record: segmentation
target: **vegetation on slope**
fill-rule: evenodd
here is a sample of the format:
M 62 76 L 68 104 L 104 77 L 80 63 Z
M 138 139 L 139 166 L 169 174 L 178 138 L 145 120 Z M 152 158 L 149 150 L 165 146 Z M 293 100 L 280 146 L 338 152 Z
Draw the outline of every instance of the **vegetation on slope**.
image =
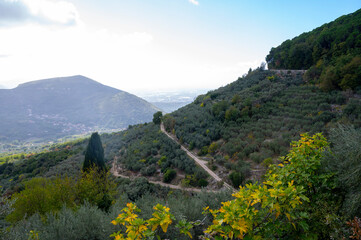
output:
M 116 239 L 122 239 L 124 233 L 140 239 L 146 235 L 169 239 L 185 239 L 202 236 L 208 239 L 341 239 L 351 236 L 361 238 L 360 204 L 361 200 L 360 186 L 361 180 L 360 154 L 361 100 L 357 93 L 359 85 L 359 25 L 359 11 L 285 43 L 280 47 L 271 51 L 274 58 L 268 58 L 269 64 L 277 64 L 273 68 L 309 69 L 304 77 L 296 72 L 265 71 L 262 67 L 226 86 L 198 97 L 192 104 L 162 118 L 166 130 L 176 135 L 179 140 L 202 155 L 211 156 L 210 163 L 224 166 L 231 171 L 226 171 L 235 186 L 242 185 L 232 200 L 229 193 L 211 193 L 191 194 L 174 192 L 149 183 L 145 178 L 114 180 L 111 176 L 105 181 L 104 176 L 81 174 L 80 170 L 86 147 L 86 139 L 58 146 L 51 151 L 38 154 L 9 156 L 2 159 L 0 180 L 3 194 L 0 206 L 0 237 L 7 239 L 27 239 L 32 234 L 42 239 L 111 239 L 110 234 L 115 232 Z M 105 162 L 109 167 L 110 160 L 117 159 L 123 168 L 144 176 L 163 176 L 164 181 L 171 181 L 176 173 L 186 174 L 184 183 L 196 186 L 206 177 L 177 145 L 160 132 L 158 125 L 151 123 L 129 127 L 127 131 L 102 135 Z M 261 163 L 269 168 L 261 182 L 244 182 L 251 169 Z M 307 132 L 311 134 L 322 131 L 329 138 L 330 148 L 322 134 L 302 135 L 298 142 L 293 142 L 288 154 L 289 142 L 298 139 L 300 133 Z M 320 82 L 322 88 L 333 91 L 323 91 L 312 82 Z M 158 113 L 154 121 L 158 124 L 162 114 Z M 206 217 L 202 214 L 202 209 L 207 206 L 214 210 L 205 209 Z M 355 218 L 348 222 L 353 232 L 349 231 L 345 221 Z M 135 215 L 135 206 L 143 210 Z M 356 90 L 341 92 L 339 88 Z M 313 48 L 304 51 L 308 43 Z M 157 204 L 168 205 L 171 210 Z M 151 206 L 157 206 L 154 214 Z M 181 227 L 181 233 L 175 230 Z
M 207 178 L 207 174 L 199 168 L 196 165 L 193 160 L 188 157 L 185 152 L 180 149 L 180 146 L 175 143 L 160 131 L 159 126 L 152 123 L 151 124 L 134 126 L 124 132 L 122 138 L 123 144 L 119 152 L 119 156 L 118 161 L 128 170 L 139 172 L 144 176 L 154 176 L 159 175 L 159 172 L 164 173 L 164 182 L 170 182 L 170 176 L 176 173 L 170 169 L 178 169 L 182 171 L 186 174 L 186 178 L 192 179 L 188 184 L 193 186 L 197 186 Z
M 331 148 L 332 154 L 323 151 L 327 145 L 324 138 L 319 134 L 311 138 L 306 135 L 298 142 L 293 144 L 292 150 L 286 157 L 281 159 L 282 164 L 271 168 L 263 181 L 263 185 L 251 184 L 241 188 L 239 193 L 235 194 L 236 200 L 231 200 L 228 193 L 184 195 L 162 190 L 148 183 L 143 179 L 137 179 L 132 182 L 128 179 L 116 181 L 118 189 L 113 196 L 114 201 L 108 212 L 100 209 L 98 203 L 98 196 L 96 189 L 91 183 L 96 182 L 96 178 L 91 178 L 82 183 L 66 178 L 57 178 L 50 180 L 36 178 L 25 185 L 24 189 L 14 196 L 18 203 L 12 206 L 18 210 L 13 211 L 8 204 L 2 204 L 0 213 L 9 216 L 8 220 L 13 219 L 13 224 L 9 230 L 3 233 L 6 239 L 27 239 L 31 230 L 35 231 L 41 239 L 57 239 L 60 232 L 70 239 L 111 239 L 109 235 L 120 230 L 125 231 L 122 227 L 112 226 L 111 220 L 115 219 L 128 202 L 133 202 L 143 211 L 138 214 L 140 218 L 147 219 L 152 218 L 152 207 L 159 203 L 170 208 L 174 218 L 166 233 L 161 230 L 155 232 L 163 239 L 189 239 L 184 235 L 180 234 L 175 225 L 198 223 L 187 230 L 194 238 L 204 234 L 205 228 L 210 235 L 221 237 L 226 231 L 228 239 L 234 239 L 242 235 L 252 237 L 259 236 L 282 239 L 296 239 L 303 236 L 313 239 L 321 238 L 326 239 L 332 237 L 338 239 L 351 234 L 347 231 L 346 220 L 352 218 L 359 211 L 345 212 L 345 208 L 350 200 L 356 203 L 357 199 L 350 199 L 344 195 L 356 191 L 360 181 L 351 174 L 355 170 L 350 168 L 340 169 L 332 169 L 334 162 L 348 165 L 348 159 L 357 159 L 359 146 L 358 130 L 342 127 L 335 130 L 335 133 L 354 137 L 347 137 L 347 142 L 337 138 L 341 135 L 332 135 L 331 142 L 335 142 L 335 146 Z M 41 207 L 36 211 L 32 211 L 27 215 L 19 214 L 29 202 L 24 200 L 26 195 L 29 200 L 34 199 L 38 196 L 47 196 L 42 200 L 51 199 L 44 204 L 30 204 L 31 208 Z M 247 204 L 241 198 L 251 198 L 253 211 L 243 211 Z M 351 146 L 353 158 L 345 158 L 343 154 L 347 146 Z M 207 206 L 214 210 L 205 217 L 202 213 L 202 209 Z M 237 216 L 245 220 L 234 218 L 237 224 L 232 224 L 228 217 Z M 345 176 L 351 176 L 346 184 L 342 184 Z M 66 203 L 68 198 L 76 201 L 71 201 L 65 206 L 60 203 Z M 33 187 L 37 187 L 35 193 L 28 190 Z M 83 189 L 82 194 L 76 193 Z M 21 216 L 27 217 L 21 221 Z M 239 210 L 243 214 L 238 216 Z M 335 158 L 333 162 L 329 158 Z M 220 225 L 221 220 L 225 223 Z M 65 192 L 69 194 L 59 194 Z
M 300 133 L 308 132 L 310 133 L 325 132 L 337 123 L 351 123 L 361 127 L 361 100 L 355 97 L 346 95 L 340 91 L 324 92 L 315 86 L 304 84 L 301 74 L 278 74 L 272 71 L 266 71 L 259 69 L 224 87 L 200 96 L 192 103 L 171 114 L 164 117 L 164 123 L 167 130 L 174 132 L 180 141 L 186 143 L 190 149 L 198 149 L 199 155 L 208 154 L 213 156 L 216 163 L 237 172 L 246 177 L 250 175 L 250 168 L 247 163 L 254 165 L 262 163 L 266 165 L 276 161 L 277 157 L 286 153 L 289 147 L 289 142 L 296 139 Z
M 310 32 L 304 33 L 294 39 L 285 41 L 279 46 L 272 49 L 266 59 L 269 69 L 301 69 L 308 70 L 305 76 L 305 79 L 312 82 L 321 83 L 322 88 L 326 90 L 341 89 L 359 89 L 361 86 L 361 9 L 351 14 L 340 17 L 334 21 L 317 28 Z
M 236 198 L 222 203 L 222 207 L 217 210 L 209 210 L 208 206 L 203 213 L 211 215 L 213 219 L 212 223 L 206 227 L 202 239 L 331 239 L 340 239 L 349 234 L 342 229 L 342 217 L 339 210 L 341 197 L 334 183 L 334 174 L 325 170 L 322 166 L 322 162 L 326 153 L 330 153 L 326 139 L 319 133 L 311 137 L 304 133 L 299 141 L 292 143 L 292 148 L 287 156 L 281 158 L 282 164 L 272 167 L 265 176 L 263 184 L 248 184 L 232 195 Z M 125 226 L 112 235 L 117 239 L 149 239 L 165 237 L 170 237 L 167 233 L 168 228 L 176 218 L 167 207 L 157 204 L 153 209 L 155 210 L 150 219 L 145 220 L 136 214 L 142 211 L 134 204 L 129 202 L 112 223 L 116 225 Z M 181 234 L 192 237 L 191 232 L 192 228 L 202 223 L 183 219 L 175 226 Z M 355 237 L 360 237 L 359 233 L 352 232 Z M 354 229 L 358 228 L 356 219 Z M 175 236 L 173 231 L 170 236 Z
M 180 147 L 161 133 L 158 126 L 151 123 L 150 124 L 136 125 L 125 131 L 101 135 L 102 146 L 104 149 L 104 162 L 109 166 L 111 162 L 115 159 L 127 170 L 132 171 L 146 177 L 154 176 L 161 181 L 168 170 L 173 169 L 186 174 L 180 178 L 187 178 L 186 186 L 204 186 L 204 182 L 207 178 L 207 174 L 195 165 L 194 161 L 187 156 L 184 152 L 180 150 Z M 82 168 L 87 146 L 89 139 L 82 139 L 70 142 L 54 145 L 47 150 L 40 153 L 30 154 L 17 154 L 0 158 L 0 189 L 2 193 L 9 193 L 16 192 L 22 189 L 22 182 L 35 177 L 46 177 L 61 176 L 76 177 Z

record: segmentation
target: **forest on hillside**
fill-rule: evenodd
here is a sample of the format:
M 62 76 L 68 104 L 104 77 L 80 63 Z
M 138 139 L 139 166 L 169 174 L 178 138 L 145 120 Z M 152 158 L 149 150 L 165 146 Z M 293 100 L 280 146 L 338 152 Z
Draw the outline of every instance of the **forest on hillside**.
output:
M 343 16 L 314 30 L 300 35 L 291 40 L 287 40 L 277 47 L 271 49 L 266 58 L 269 69 L 300 69 L 307 70 L 304 80 L 315 83 L 320 83 L 322 89 L 326 90 L 343 89 L 343 90 L 350 89 L 355 90 L 361 88 L 361 9 L 351 14 Z
M 335 127 L 339 124 L 352 124 L 357 127 L 361 127 L 361 99 L 352 94 L 348 95 L 340 91 L 324 92 L 316 86 L 304 83 L 301 74 L 283 73 L 279 74 L 272 71 L 258 69 L 226 86 L 198 97 L 193 103 L 186 106 L 171 114 L 164 117 L 164 123 L 169 132 L 174 132 L 178 139 L 200 155 L 206 155 L 214 157 L 214 164 L 240 174 L 243 181 L 252 176 L 252 169 L 256 166 L 266 166 L 277 162 L 278 157 L 288 152 L 290 142 L 296 140 L 300 133 L 308 132 L 310 133 L 323 132 L 327 134 L 330 129 Z
M 197 97 L 194 102 L 170 114 L 154 113 L 152 122 L 130 126 L 123 131 L 99 135 L 95 132 L 91 137 L 49 146 L 39 153 L 21 153 L 0 156 L 0 239 L 13 240 L 33 239 L 38 240 L 69 239 L 79 240 L 122 239 L 199 239 L 210 240 L 233 239 L 361 239 L 361 143 L 360 40 L 361 10 L 285 42 L 271 51 L 267 58 L 270 70 L 266 70 L 263 65 L 225 86 Z M 161 124 L 181 144 L 202 158 L 215 173 L 222 178 L 221 184 L 228 182 L 234 186 L 234 191 L 218 188 L 199 190 L 212 183 L 205 172 L 199 168 L 180 146 L 161 131 Z M 178 184 L 179 188 L 174 189 L 163 187 L 164 183 Z M 306 74 L 289 69 L 306 69 Z M 278 72 L 272 69 L 288 69 Z
M 42 239 L 58 239 L 61 233 L 66 232 L 65 239 L 112 239 L 109 235 L 119 236 L 136 224 L 147 230 L 149 236 L 159 235 L 161 239 L 187 239 L 202 236 L 223 236 L 221 230 L 235 236 L 287 239 L 300 239 L 304 237 L 311 239 L 339 238 L 352 235 L 352 229 L 358 224 L 356 216 L 360 216 L 360 173 L 354 169 L 360 169 L 361 105 L 357 94 L 338 91 L 324 92 L 316 86 L 303 83 L 302 76 L 292 73 L 278 73 L 260 68 L 224 87 L 200 96 L 191 104 L 171 114 L 161 117 L 166 129 L 177 136 L 180 142 L 199 154 L 207 157 L 212 168 L 227 174 L 225 179 L 240 189 L 234 193 L 223 191 L 196 193 L 173 190 L 149 183 L 146 177 L 165 176 L 168 171 L 174 170 L 188 186 L 202 186 L 206 177 L 176 144 L 162 133 L 157 122 L 131 126 L 125 131 L 101 135 L 105 164 L 110 168 L 113 160 L 137 177 L 133 179 L 116 178 L 110 174 L 100 174 L 96 171 L 85 173 L 81 171 L 89 139 L 84 139 L 55 145 L 41 153 L 7 156 L 0 159 L 2 201 L 1 208 L 1 237 L 5 239 L 26 239 L 30 237 Z M 217 223 L 225 220 L 227 212 L 232 216 L 248 207 L 239 203 L 253 201 L 252 211 L 236 217 L 248 227 L 240 229 Z M 263 166 L 263 177 L 251 178 L 254 166 Z M 140 210 L 137 218 L 125 221 L 124 214 Z M 169 221 L 162 227 L 154 222 L 154 214 Z
M 111 234 L 119 235 L 131 232 L 134 226 L 144 226 L 144 234 L 157 235 L 162 239 L 188 239 L 203 236 L 224 236 L 224 231 L 235 236 L 227 239 L 247 237 L 252 240 L 257 236 L 268 239 L 327 239 L 331 238 L 338 239 L 347 236 L 352 236 L 352 226 L 357 227 L 357 220 L 351 221 L 354 216 L 360 216 L 360 174 L 353 169 L 361 169 L 359 159 L 361 148 L 359 142 L 361 131 L 352 127 L 340 125 L 329 132 L 328 140 L 320 134 L 311 135 L 305 134 L 292 143 L 291 150 L 279 159 L 280 164 L 270 166 L 263 178 L 263 184 L 256 182 L 249 182 L 231 196 L 231 192 L 223 191 L 211 193 L 192 193 L 173 190 L 151 184 L 144 178 L 129 179 L 115 178 L 109 174 L 104 175 L 95 170 L 84 172 L 73 170 L 73 176 L 59 175 L 53 171 L 48 171 L 47 174 L 21 180 L 10 180 L 18 183 L 11 189 L 12 193 L 3 195 L 1 201 L 0 222 L 2 229 L 0 236 L 4 239 L 110 239 Z M 77 164 L 82 165 L 86 141 L 76 143 L 78 147 L 69 142 L 65 148 L 83 149 L 81 154 L 69 151 L 69 160 L 78 155 Z M 231 221 L 244 222 L 246 228 L 238 229 L 230 222 L 224 212 L 236 217 Z M 113 137 L 106 134 L 101 136 L 105 147 L 107 141 Z M 243 212 L 250 207 L 243 204 L 248 201 L 254 202 L 250 211 Z M 159 221 L 167 219 L 168 223 L 155 223 L 155 216 L 159 216 Z M 45 162 L 51 159 L 51 155 L 40 154 Z M 125 218 L 126 214 L 132 214 L 133 210 L 138 214 L 133 218 Z M 65 158 L 57 164 L 70 164 Z M 104 149 L 105 156 L 109 156 L 109 147 Z M 217 223 L 226 220 L 225 225 Z

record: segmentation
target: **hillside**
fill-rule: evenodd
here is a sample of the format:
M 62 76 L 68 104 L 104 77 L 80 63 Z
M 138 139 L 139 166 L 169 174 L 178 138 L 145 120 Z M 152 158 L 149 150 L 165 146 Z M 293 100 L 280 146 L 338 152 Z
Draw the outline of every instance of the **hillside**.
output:
M 221 171 L 232 171 L 240 173 L 243 180 L 250 177 L 258 177 L 263 167 L 275 162 L 279 155 L 283 155 L 288 151 L 290 142 L 299 138 L 300 133 L 307 132 L 311 133 L 322 132 L 327 133 L 330 128 L 335 127 L 339 123 L 352 124 L 361 127 L 361 98 L 357 95 L 347 94 L 340 91 L 325 92 L 313 85 L 308 85 L 303 82 L 301 73 L 280 73 L 258 69 L 228 85 L 200 96 L 192 103 L 164 117 L 164 124 L 169 132 L 174 132 L 178 139 L 200 155 L 207 155 L 213 159 L 211 163 Z
M 13 89 L 0 89 L 0 117 L 2 121 L 0 128 L 0 141 L 4 142 L 14 140 L 34 140 L 54 139 L 65 136 L 84 133 L 96 130 L 115 129 L 121 129 L 133 124 L 150 121 L 154 112 L 158 109 L 144 100 L 126 92 L 106 86 L 83 76 L 68 77 L 48 79 L 24 83 Z
M 359 89 L 361 86 L 361 9 L 353 13 L 340 17 L 336 20 L 296 37 L 291 40 L 287 40 L 277 47 L 272 49 L 266 59 L 269 69 L 301 69 L 308 70 L 305 76 L 305 80 L 316 83 L 320 83 L 322 88 L 326 90 L 341 89 Z
M 124 176 L 133 178 L 146 177 L 150 180 L 158 182 L 164 182 L 186 187 L 204 187 L 208 184 L 206 180 L 208 175 L 203 171 L 181 150 L 179 145 L 176 144 L 159 131 L 159 126 L 149 123 L 130 126 L 130 128 L 122 132 L 117 132 L 109 134 L 102 134 L 101 137 L 105 153 L 105 162 L 109 166 L 114 163 L 117 171 Z M 18 188 L 21 181 L 28 180 L 35 177 L 52 177 L 60 175 L 75 176 L 80 172 L 88 139 L 79 139 L 77 140 L 60 144 L 54 144 L 48 149 L 36 154 L 17 154 L 0 158 L 0 182 L 1 190 L 5 192 Z M 164 181 L 164 176 L 169 169 L 177 171 L 175 177 L 168 181 Z
M 361 235 L 361 161 L 361 96 L 358 84 L 352 86 L 353 73 L 343 70 L 348 69 L 358 75 L 358 48 L 351 48 L 337 55 L 334 48 L 325 48 L 313 63 L 315 47 L 310 49 L 312 57 L 303 59 L 296 54 L 292 63 L 289 52 L 300 39 L 307 39 L 307 44 L 314 44 L 312 38 L 343 29 L 355 33 L 359 27 L 350 30 L 352 26 L 359 26 L 359 11 L 296 38 L 271 51 L 272 58 L 267 57 L 271 70 L 267 70 L 262 66 L 227 85 L 199 96 L 191 103 L 150 123 L 132 125 L 126 130 L 101 135 L 105 162 L 110 170 L 106 175 L 94 169 L 87 172 L 81 170 L 88 138 L 51 146 L 39 154 L 19 154 L 0 157 L 0 239 L 105 239 L 122 238 L 127 234 L 129 238 L 155 237 L 163 239 L 358 239 Z M 139 101 L 150 108 L 149 122 L 155 110 L 152 106 L 122 91 L 107 87 L 80 76 L 31 82 L 10 90 L 0 90 L 0 101 L 7 100 L 0 110 L 1 117 L 7 118 L 3 111 L 14 112 L 13 124 L 20 127 L 18 136 L 29 131 L 45 133 L 49 123 L 60 127 L 59 122 L 73 121 L 74 126 L 85 126 L 84 120 L 90 121 L 89 130 L 103 124 L 114 129 L 124 123 L 120 118 L 122 111 L 132 112 Z M 195 155 L 223 181 L 215 181 L 188 156 Z M 344 74 L 335 82 L 328 74 L 338 68 Z M 225 192 L 223 180 L 234 186 L 235 190 Z M 319 75 L 312 75 L 314 68 L 321 68 Z M 131 105 L 125 110 L 120 110 L 124 102 Z M 165 182 L 176 188 L 165 188 Z M 32 123 L 37 129 L 27 130 Z M 282 52 L 287 44 L 291 44 L 289 49 Z M 206 187 L 200 194 L 200 187 Z M 163 126 L 169 134 L 164 134 Z M 291 71 L 303 69 L 309 71 Z

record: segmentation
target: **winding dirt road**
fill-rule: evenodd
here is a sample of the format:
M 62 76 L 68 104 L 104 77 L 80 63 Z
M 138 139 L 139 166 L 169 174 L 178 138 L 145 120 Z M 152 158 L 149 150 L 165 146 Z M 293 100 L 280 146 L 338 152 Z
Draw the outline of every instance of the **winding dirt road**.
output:
M 148 180 L 148 182 L 166 187 L 173 189 L 181 190 L 191 192 L 203 192 L 201 191 L 210 192 L 215 192 L 217 191 L 201 189 L 193 188 L 185 188 L 181 186 L 177 185 L 169 184 L 162 182 L 158 181 L 154 181 Z M 119 172 L 117 170 L 116 163 L 116 159 L 114 159 L 113 162 L 112 167 L 110 170 L 110 171 L 115 177 L 119 177 L 123 178 L 132 179 L 131 177 L 125 175 L 119 174 Z
M 173 136 L 168 133 L 165 129 L 163 123 L 161 123 L 160 127 L 161 131 L 165 134 L 171 139 L 181 146 L 181 149 L 186 152 L 189 157 L 190 157 L 201 167 L 212 177 L 218 182 L 221 181 L 223 181 L 220 177 L 207 167 L 207 161 L 202 160 L 200 159 L 187 149 L 186 147 L 179 143 L 177 139 Z M 235 189 L 224 181 L 223 186 L 233 191 Z

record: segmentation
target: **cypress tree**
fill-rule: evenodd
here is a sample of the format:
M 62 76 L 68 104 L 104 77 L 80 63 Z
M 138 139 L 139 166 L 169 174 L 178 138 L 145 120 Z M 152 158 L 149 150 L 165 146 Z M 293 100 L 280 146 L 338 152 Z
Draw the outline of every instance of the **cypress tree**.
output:
M 104 155 L 104 151 L 99 134 L 96 132 L 92 134 L 87 147 L 86 150 L 85 157 L 83 165 L 83 171 L 86 171 L 94 165 L 95 166 L 100 170 L 104 170 L 105 168 Z

